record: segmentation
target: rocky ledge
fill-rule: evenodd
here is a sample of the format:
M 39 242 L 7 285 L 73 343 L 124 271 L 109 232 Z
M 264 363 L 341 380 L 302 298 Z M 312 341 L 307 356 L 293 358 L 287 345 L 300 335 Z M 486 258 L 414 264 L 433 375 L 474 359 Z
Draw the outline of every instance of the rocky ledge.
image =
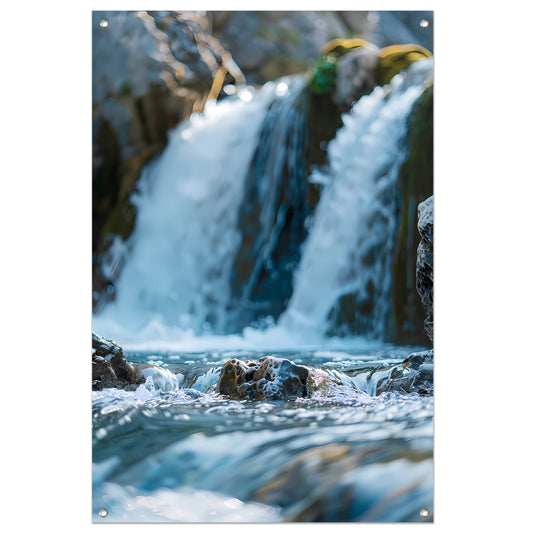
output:
M 93 332 L 92 335 L 92 390 L 101 390 L 104 388 L 116 388 L 128 390 L 136 390 L 138 386 L 146 381 L 146 377 L 144 371 L 151 366 L 144 364 L 128 363 L 121 347 L 115 342 L 100 336 Z
M 365 382 L 364 386 L 359 379 L 359 388 L 365 388 L 368 393 L 373 396 L 377 396 L 385 392 L 389 392 L 416 393 L 422 395 L 433 395 L 433 349 L 427 351 L 412 353 L 401 364 L 386 368 L 379 368 L 371 371 L 364 375 Z
M 238 400 L 289 400 L 299 398 L 322 400 L 337 397 L 348 389 L 356 389 L 375 397 L 385 392 L 415 393 L 423 395 L 433 395 L 433 350 L 410 354 L 402 363 L 392 366 L 379 366 L 375 368 L 362 368 L 345 374 L 334 370 L 304 366 L 283 358 L 268 356 L 255 360 L 242 361 L 237 359 L 228 360 L 221 369 L 215 391 L 220 394 Z M 149 364 L 128 362 L 121 347 L 116 343 L 92 332 L 92 389 L 114 388 L 128 390 L 136 390 L 138 386 L 152 380 L 152 385 L 163 391 L 174 390 L 184 381 L 195 381 L 194 376 L 182 375 L 183 370 L 155 367 Z
M 373 396 L 379 395 L 385 392 L 416 393 L 422 395 L 433 395 L 433 350 L 410 354 L 401 364 L 390 367 L 380 367 L 370 370 L 365 369 L 350 377 L 339 373 L 297 364 L 289 360 L 268 356 L 255 360 L 242 361 L 237 359 L 232 359 L 226 362 L 220 373 L 216 388 L 217 392 L 235 399 L 264 400 L 285 400 L 299 398 L 308 398 L 323 399 L 335 396 L 345 387 L 356 388 Z

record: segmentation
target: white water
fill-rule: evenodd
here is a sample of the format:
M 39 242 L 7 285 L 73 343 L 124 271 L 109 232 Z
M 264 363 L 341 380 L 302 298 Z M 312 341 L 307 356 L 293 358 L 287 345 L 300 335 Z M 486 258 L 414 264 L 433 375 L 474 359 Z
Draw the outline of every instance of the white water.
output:
M 405 156 L 400 149 L 400 143 L 406 132 L 406 119 L 414 103 L 427 86 L 427 81 L 432 78 L 433 60 L 420 60 L 394 78 L 389 86 L 375 88 L 371 94 L 360 99 L 343 118 L 343 126 L 328 146 L 330 173 L 320 181 L 327 184 L 317 208 L 314 223 L 304 247 L 303 255 L 294 279 L 294 291 L 286 311 L 279 321 L 288 329 L 318 331 L 324 333 L 328 327 L 327 316 L 340 296 L 354 292 L 360 301 L 370 298 L 373 302 L 372 323 L 378 327 L 377 333 L 382 335 L 388 310 L 392 280 L 391 266 L 394 244 L 395 216 L 395 196 L 392 190 L 397 181 L 399 169 Z M 370 282 L 377 293 L 372 297 L 366 292 Z
M 375 333 L 382 335 L 390 305 L 391 265 L 395 224 L 395 201 L 393 191 L 404 155 L 399 148 L 406 129 L 405 122 L 413 104 L 432 78 L 432 60 L 420 60 L 392 80 L 389 86 L 376 88 L 371 94 L 359 100 L 343 119 L 344 124 L 328 147 L 330 175 L 309 178 L 325 184 L 294 280 L 294 290 L 286 310 L 277 324 L 270 323 L 266 331 L 249 327 L 238 335 L 215 335 L 209 324 L 214 322 L 223 333 L 229 304 L 231 267 L 240 243 L 241 235 L 237 226 L 239 209 L 243 199 L 245 177 L 258 142 L 261 128 L 268 108 L 276 96 L 291 97 L 297 89 L 287 80 L 277 85 L 270 83 L 254 94 L 247 90 L 238 97 L 214 105 L 171 132 L 168 146 L 162 155 L 145 169 L 139 185 L 140 192 L 132 199 L 137 208 L 136 228 L 130 240 L 124 268 L 117 282 L 117 299 L 93 318 L 93 329 L 129 349 L 179 350 L 190 351 L 217 349 L 341 349 L 375 345 L 361 338 L 326 338 L 328 314 L 341 295 L 352 293 L 360 300 L 371 299 L 373 308 L 369 322 L 377 326 Z M 374 295 L 366 294 L 369 283 L 373 285 Z
M 275 86 L 266 87 L 255 96 L 247 89 L 237 97 L 208 107 L 203 114 L 197 114 L 170 133 L 168 146 L 160 157 L 145 168 L 139 184 L 139 193 L 131 199 L 137 208 L 136 228 L 129 242 L 130 252 L 117 283 L 117 300 L 111 303 L 96 317 L 97 329 L 101 331 L 116 331 L 120 337 L 156 324 L 153 334 L 157 338 L 157 327 L 191 328 L 198 332 L 209 317 L 209 312 L 222 313 L 227 302 L 229 286 L 229 268 L 241 238 L 236 227 L 238 208 L 242 200 L 243 182 L 256 146 L 264 116 L 275 95 Z

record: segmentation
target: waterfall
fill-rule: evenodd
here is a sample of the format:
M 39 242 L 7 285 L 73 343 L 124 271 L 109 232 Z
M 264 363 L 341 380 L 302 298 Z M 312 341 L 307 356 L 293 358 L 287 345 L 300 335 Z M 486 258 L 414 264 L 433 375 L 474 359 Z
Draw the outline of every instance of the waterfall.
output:
M 309 96 L 303 77 L 292 80 L 290 91 L 285 81 L 278 84 L 277 94 L 284 97 L 274 101 L 267 111 L 258 145 L 244 183 L 244 196 L 239 217 L 239 228 L 242 234 L 242 242 L 232 268 L 233 321 L 238 331 L 261 316 L 278 317 L 284 309 L 292 291 L 292 274 L 300 259 L 299 251 L 302 242 L 307 235 L 305 220 L 311 210 L 307 195 L 309 185 L 306 180 L 307 167 Z
M 137 210 L 135 230 L 126 244 L 114 242 L 119 250 L 124 267 L 116 283 L 116 299 L 94 316 L 95 327 L 113 338 L 133 338 L 139 335 L 159 337 L 170 327 L 199 333 L 210 331 L 214 324 L 218 333 L 226 330 L 231 296 L 230 281 L 232 265 L 243 237 L 237 224 L 245 190 L 245 181 L 264 126 L 269 108 L 281 102 L 280 109 L 287 113 L 286 102 L 301 90 L 303 82 L 297 77 L 268 83 L 259 92 L 245 87 L 235 96 L 207 106 L 202 114 L 197 113 L 169 134 L 168 145 L 162 154 L 145 168 L 137 186 L 138 192 L 130 198 Z M 269 168 L 269 175 L 277 175 Z M 277 143 L 288 141 L 284 138 Z
M 406 121 L 412 106 L 432 78 L 432 59 L 417 61 L 383 87 L 376 87 L 372 93 L 360 99 L 343 118 L 343 125 L 327 147 L 328 167 L 310 174 L 306 160 L 309 95 L 302 77 L 291 77 L 266 84 L 259 92 L 244 87 L 239 94 L 212 105 L 170 133 L 167 149 L 144 169 L 136 193 L 131 200 L 138 210 L 135 229 L 127 243 L 117 243 L 124 266 L 117 281 L 115 300 L 94 316 L 94 328 L 103 334 L 127 343 L 135 339 L 169 339 L 190 330 L 194 335 L 238 333 L 261 317 L 275 329 L 302 334 L 342 335 L 342 322 L 348 317 L 354 332 L 383 338 L 390 316 L 391 264 L 395 230 L 396 190 L 398 171 L 404 159 Z M 317 183 L 323 187 L 317 207 L 309 205 L 307 194 Z
M 406 121 L 413 104 L 423 92 L 432 76 L 433 63 L 431 59 L 417 61 L 394 78 L 389 85 L 375 88 L 371 94 L 361 98 L 343 118 L 343 125 L 328 146 L 329 171 L 325 173 L 316 172 L 311 178 L 325 184 L 294 280 L 294 290 L 286 311 L 279 321 L 285 328 L 325 333 L 335 329 L 335 311 L 348 313 L 358 333 L 367 333 L 383 338 L 390 318 L 390 294 L 392 283 L 391 264 L 394 244 L 396 197 L 395 190 L 399 169 L 406 156 L 401 143 L 406 133 Z

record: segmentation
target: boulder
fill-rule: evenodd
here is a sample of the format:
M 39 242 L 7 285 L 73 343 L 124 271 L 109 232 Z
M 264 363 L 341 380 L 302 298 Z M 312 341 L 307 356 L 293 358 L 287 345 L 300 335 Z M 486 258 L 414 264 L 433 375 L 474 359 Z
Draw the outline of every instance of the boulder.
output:
M 121 388 L 138 383 L 138 377 L 133 366 L 127 362 L 122 349 L 119 345 L 112 341 L 100 336 L 93 332 L 92 337 L 92 386 L 93 390 L 99 390 L 110 387 Z
M 426 317 L 424 324 L 427 333 L 432 343 L 433 341 L 433 195 L 418 205 L 418 228 L 421 238 L 417 251 L 416 274 L 416 287 L 422 301 L 422 304 L 426 313 Z
M 237 359 L 232 359 L 226 363 L 220 373 L 216 389 L 219 393 L 237 399 L 250 399 L 254 400 L 275 399 L 288 399 L 308 396 L 307 386 L 309 371 L 306 367 L 296 364 L 286 359 L 267 356 L 256 361 L 252 360 L 244 362 Z
M 163 368 L 144 363 L 132 363 L 128 362 L 121 347 L 115 342 L 100 336 L 93 332 L 92 337 L 92 390 L 101 390 L 105 388 L 114 388 L 135 391 L 139 385 L 146 384 L 150 381 L 152 387 L 164 392 L 177 390 L 183 378 L 183 372 L 175 367 Z
M 358 376 L 355 382 L 358 386 L 372 396 L 377 396 L 386 392 L 399 392 L 407 394 L 414 393 L 421 395 L 433 395 L 433 350 L 411 353 L 401 364 L 386 368 L 377 368 L 365 374 Z
M 238 400 L 285 400 L 303 398 L 319 401 L 341 399 L 347 395 L 353 399 L 353 391 L 360 391 L 372 396 L 377 396 L 385 392 L 398 392 L 404 394 L 416 393 L 422 395 L 433 395 L 433 350 L 410 354 L 401 364 L 390 366 L 378 365 L 370 370 L 366 369 L 351 377 L 330 369 L 323 369 L 299 365 L 289 360 L 268 356 L 255 360 L 242 361 L 237 359 L 232 359 L 226 362 L 220 373 L 216 388 L 216 392 Z

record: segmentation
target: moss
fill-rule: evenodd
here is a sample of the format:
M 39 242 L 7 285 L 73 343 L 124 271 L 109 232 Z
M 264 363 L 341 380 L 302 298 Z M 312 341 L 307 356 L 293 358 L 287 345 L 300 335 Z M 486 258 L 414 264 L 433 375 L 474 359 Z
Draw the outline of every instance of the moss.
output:
M 328 56 L 323 56 L 318 62 L 310 81 L 310 89 L 312 94 L 327 94 L 332 92 L 336 84 L 336 76 L 337 66 L 335 57 L 330 55 Z
M 398 183 L 400 198 L 397 214 L 398 225 L 393 262 L 393 273 L 392 304 L 394 331 L 392 340 L 400 344 L 411 343 L 429 346 L 424 327 L 425 312 L 416 289 L 416 257 L 418 244 L 420 240 L 417 228 L 417 207 L 420 202 L 433 194 L 433 86 L 430 86 L 422 95 L 413 107 L 408 123 L 408 155 L 399 172 Z
M 347 52 L 356 48 L 369 46 L 368 42 L 361 38 L 357 37 L 355 38 L 349 38 L 351 39 L 342 38 L 332 39 L 321 48 L 319 52 L 319 56 L 326 56 L 331 55 L 335 57 L 339 57 Z
M 379 51 L 379 60 L 377 70 L 377 79 L 379 85 L 384 85 L 390 82 L 393 77 L 402 70 L 406 68 L 415 61 L 426 57 L 430 57 L 431 53 L 423 47 L 413 44 L 405 45 L 394 45 L 384 48 Z

